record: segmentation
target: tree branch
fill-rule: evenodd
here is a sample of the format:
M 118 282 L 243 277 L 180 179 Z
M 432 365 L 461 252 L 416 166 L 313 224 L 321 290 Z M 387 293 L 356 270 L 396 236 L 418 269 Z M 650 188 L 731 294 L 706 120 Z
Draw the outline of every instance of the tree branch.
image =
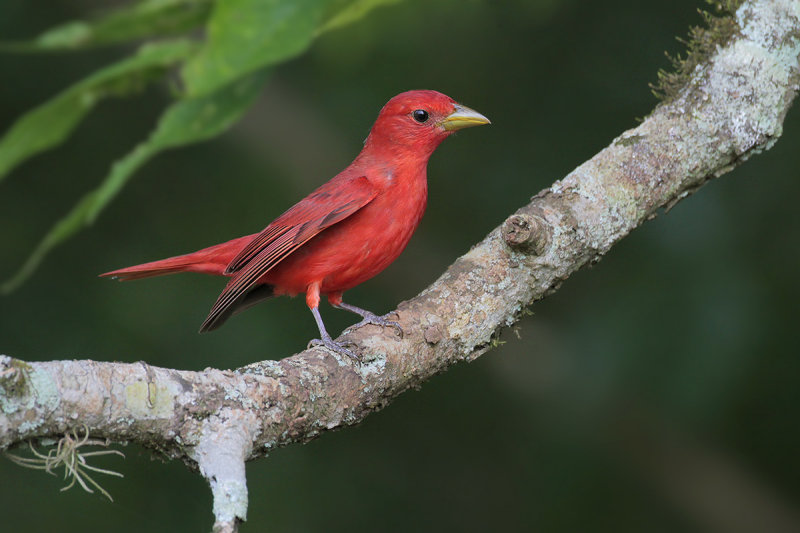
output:
M 233 371 L 208 369 L 199 373 L 132 364 L 79 361 L 25 362 L 0 355 L 0 449 L 31 439 L 59 436 L 77 426 L 87 424 L 93 436 L 140 443 L 198 469 L 209 480 L 214 497 L 215 531 L 236 531 L 238 522 L 246 518 L 247 494 L 243 461 L 261 456 L 273 448 L 313 439 L 324 431 L 355 424 L 409 388 L 415 387 L 457 362 L 475 359 L 491 348 L 501 329 L 514 323 L 532 303 L 555 291 L 576 270 L 599 259 L 619 240 L 648 219 L 749 158 L 771 147 L 782 133 L 782 122 L 798 89 L 800 74 L 800 3 L 789 0 L 745 1 L 736 12 L 737 32 L 695 69 L 685 88 L 671 101 L 661 104 L 638 127 L 620 134 L 606 149 L 539 194 L 463 256 L 419 296 L 401 304 L 394 314 L 407 334 L 401 339 L 391 330 L 366 325 L 343 336 L 340 340 L 353 344 L 364 359 L 361 365 L 317 347 L 279 361 L 261 361 Z

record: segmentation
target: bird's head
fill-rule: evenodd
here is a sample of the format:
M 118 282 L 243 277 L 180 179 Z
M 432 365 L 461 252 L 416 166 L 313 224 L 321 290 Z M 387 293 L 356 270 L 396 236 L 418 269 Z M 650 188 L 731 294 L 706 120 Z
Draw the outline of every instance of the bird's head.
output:
M 429 155 L 447 136 L 460 129 L 490 123 L 489 119 L 477 112 L 457 103 L 451 98 L 441 93 L 430 90 L 413 90 L 396 95 L 382 108 L 367 140 L 367 145 L 378 147 L 384 146 L 390 149 L 396 149 L 402 146 Z

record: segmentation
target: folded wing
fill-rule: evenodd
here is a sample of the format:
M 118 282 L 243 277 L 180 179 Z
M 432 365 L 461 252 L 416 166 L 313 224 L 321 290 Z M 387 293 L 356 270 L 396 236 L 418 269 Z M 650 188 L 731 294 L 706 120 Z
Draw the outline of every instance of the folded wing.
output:
M 200 332 L 210 331 L 217 328 L 234 312 L 249 292 L 255 288 L 262 277 L 284 259 L 319 233 L 350 216 L 369 203 L 377 194 L 377 190 L 365 176 L 353 178 L 341 178 L 329 181 L 287 211 L 263 230 L 231 260 L 224 273 L 234 275 L 220 295 L 201 327 Z

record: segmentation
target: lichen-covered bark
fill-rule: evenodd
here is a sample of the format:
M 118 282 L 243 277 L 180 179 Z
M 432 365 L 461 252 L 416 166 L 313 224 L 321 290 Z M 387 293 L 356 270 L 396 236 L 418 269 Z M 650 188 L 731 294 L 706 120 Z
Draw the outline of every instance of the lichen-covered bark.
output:
M 800 77 L 800 1 L 766 0 L 745 2 L 736 12 L 737 34 L 696 70 L 685 89 L 675 99 L 658 107 L 640 126 L 623 133 L 601 152 L 538 195 L 450 267 L 433 285 L 396 309 L 396 319 L 407 333 L 401 338 L 392 330 L 367 325 L 343 336 L 363 357 L 361 366 L 319 347 L 278 361 L 262 361 L 234 371 L 208 369 L 202 372 L 176 371 L 147 365 L 74 361 L 27 363 L 0 355 L 0 450 L 27 439 L 60 435 L 77 425 L 87 424 L 94 435 L 121 441 L 134 440 L 197 468 L 209 479 L 214 494 L 215 530 L 232 531 L 245 518 L 247 498 L 243 461 L 264 455 L 271 448 L 312 439 L 324 431 L 356 423 L 410 387 L 414 387 L 459 361 L 473 359 L 488 351 L 500 329 L 513 323 L 528 305 L 557 289 L 561 282 L 583 266 L 597 260 L 630 231 L 707 182 L 771 146 L 781 134 L 783 119 L 798 89 Z

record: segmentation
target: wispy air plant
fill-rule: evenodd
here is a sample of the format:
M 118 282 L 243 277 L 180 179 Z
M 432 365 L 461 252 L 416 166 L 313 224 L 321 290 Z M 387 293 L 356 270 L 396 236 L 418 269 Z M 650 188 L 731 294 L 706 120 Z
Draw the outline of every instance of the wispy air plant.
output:
M 70 490 L 77 482 L 86 492 L 93 493 L 92 486 L 99 491 L 111 501 L 114 501 L 110 494 L 90 476 L 88 472 L 93 472 L 120 477 L 124 477 L 122 473 L 93 466 L 87 463 L 87 458 L 104 455 L 118 455 L 124 457 L 123 453 L 117 450 L 102 450 L 81 452 L 80 449 L 87 446 L 100 446 L 105 447 L 109 446 L 109 441 L 105 440 L 90 439 L 90 433 L 88 427 L 84 425 L 82 437 L 77 429 L 66 433 L 46 455 L 38 451 L 31 442 L 27 443 L 34 457 L 24 457 L 9 453 L 4 453 L 11 461 L 23 467 L 41 470 L 56 476 L 55 470 L 64 467 L 64 479 L 72 478 L 69 483 L 60 491 Z

